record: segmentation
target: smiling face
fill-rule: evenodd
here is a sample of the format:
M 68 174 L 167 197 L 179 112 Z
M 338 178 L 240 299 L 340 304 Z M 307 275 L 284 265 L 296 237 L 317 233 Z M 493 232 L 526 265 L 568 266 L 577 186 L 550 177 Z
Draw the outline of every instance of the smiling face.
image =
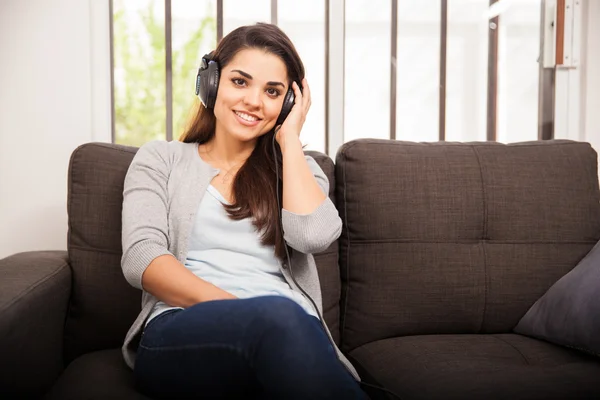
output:
M 221 66 L 220 80 L 214 110 L 216 121 L 216 134 L 223 134 L 244 142 L 251 141 L 268 132 L 273 128 L 281 110 L 284 98 L 288 88 L 287 68 L 282 60 L 274 54 L 266 52 L 260 49 L 245 49 L 238 52 L 227 65 Z

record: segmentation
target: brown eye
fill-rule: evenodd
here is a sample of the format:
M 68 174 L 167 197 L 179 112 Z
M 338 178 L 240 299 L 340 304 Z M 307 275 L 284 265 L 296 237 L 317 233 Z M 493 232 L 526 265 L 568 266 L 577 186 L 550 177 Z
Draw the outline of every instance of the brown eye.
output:
M 244 79 L 240 78 L 234 78 L 230 80 L 235 84 L 233 85 L 240 86 L 245 86 L 246 82 Z
M 269 96 L 276 97 L 280 95 L 280 91 L 274 88 L 270 88 L 266 90 Z

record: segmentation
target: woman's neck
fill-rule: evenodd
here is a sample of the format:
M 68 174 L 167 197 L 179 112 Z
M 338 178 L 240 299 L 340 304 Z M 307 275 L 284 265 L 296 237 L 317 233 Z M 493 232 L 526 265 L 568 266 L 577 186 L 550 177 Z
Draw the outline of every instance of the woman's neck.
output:
M 220 134 L 216 131 L 214 137 L 204 145 L 205 151 L 213 162 L 219 163 L 223 167 L 229 168 L 246 160 L 251 154 L 256 144 L 255 140 L 248 142 L 243 142 L 236 140 L 229 135 Z

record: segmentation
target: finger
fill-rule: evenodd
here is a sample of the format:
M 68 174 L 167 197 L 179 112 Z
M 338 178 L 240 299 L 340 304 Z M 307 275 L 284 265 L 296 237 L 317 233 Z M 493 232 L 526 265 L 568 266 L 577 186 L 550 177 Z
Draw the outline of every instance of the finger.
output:
M 305 110 L 306 110 L 310 107 L 311 101 L 311 95 L 310 88 L 309 86 L 306 78 L 304 78 L 302 82 L 303 84 L 303 102 Z
M 292 83 L 292 87 L 294 94 L 295 98 L 294 100 L 294 104 L 302 104 L 303 99 L 303 95 L 297 83 L 295 81 Z

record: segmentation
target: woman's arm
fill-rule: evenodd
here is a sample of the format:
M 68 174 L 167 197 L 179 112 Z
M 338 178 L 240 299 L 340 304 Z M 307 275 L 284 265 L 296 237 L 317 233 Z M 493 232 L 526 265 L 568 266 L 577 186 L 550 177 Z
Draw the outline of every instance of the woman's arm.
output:
M 298 86 L 294 81 L 293 86 L 295 94 L 295 105 L 278 132 L 276 137 L 282 151 L 283 163 L 283 170 L 282 174 L 283 184 L 282 222 L 284 233 L 284 238 L 291 247 L 303 253 L 311 254 L 325 250 L 328 246 L 340 236 L 342 228 L 341 220 L 333 202 L 328 198 L 329 184 L 326 176 L 316 162 L 310 157 L 305 157 L 299 137 L 300 132 L 310 105 L 310 92 L 306 80 L 303 80 L 304 92 L 300 91 Z
M 329 191 L 329 183 L 325 174 L 313 158 L 309 156 L 305 156 L 300 149 L 302 159 L 291 158 L 287 164 L 284 156 L 282 222 L 285 241 L 293 248 L 305 254 L 312 254 L 324 251 L 340 236 L 342 229 L 342 222 L 336 207 L 327 195 Z M 307 168 L 311 176 L 304 176 L 305 181 L 295 177 L 302 176 Z M 302 189 L 306 184 L 307 190 Z
M 314 175 L 309 166 L 305 157 L 300 140 L 296 135 L 285 139 L 286 143 L 282 146 L 283 166 L 283 208 L 291 213 L 300 214 L 309 214 L 316 210 L 324 201 L 327 197 L 317 182 Z
M 121 261 L 122 270 L 127 281 L 133 286 L 147 291 L 159 299 L 172 306 L 186 307 L 202 301 L 234 297 L 232 295 L 199 278 L 192 273 L 174 257 L 168 249 L 168 206 L 167 183 L 170 170 L 169 143 L 162 141 L 154 141 L 143 145 L 136 154 L 128 170 L 124 184 L 122 218 L 122 239 L 123 255 Z
M 204 301 L 230 299 L 235 299 L 235 296 L 200 278 L 195 275 L 183 265 L 173 255 L 163 255 L 153 260 L 143 273 L 142 280 L 142 285 L 145 290 L 164 302 L 171 306 L 182 307 L 186 308 L 193 305 Z

